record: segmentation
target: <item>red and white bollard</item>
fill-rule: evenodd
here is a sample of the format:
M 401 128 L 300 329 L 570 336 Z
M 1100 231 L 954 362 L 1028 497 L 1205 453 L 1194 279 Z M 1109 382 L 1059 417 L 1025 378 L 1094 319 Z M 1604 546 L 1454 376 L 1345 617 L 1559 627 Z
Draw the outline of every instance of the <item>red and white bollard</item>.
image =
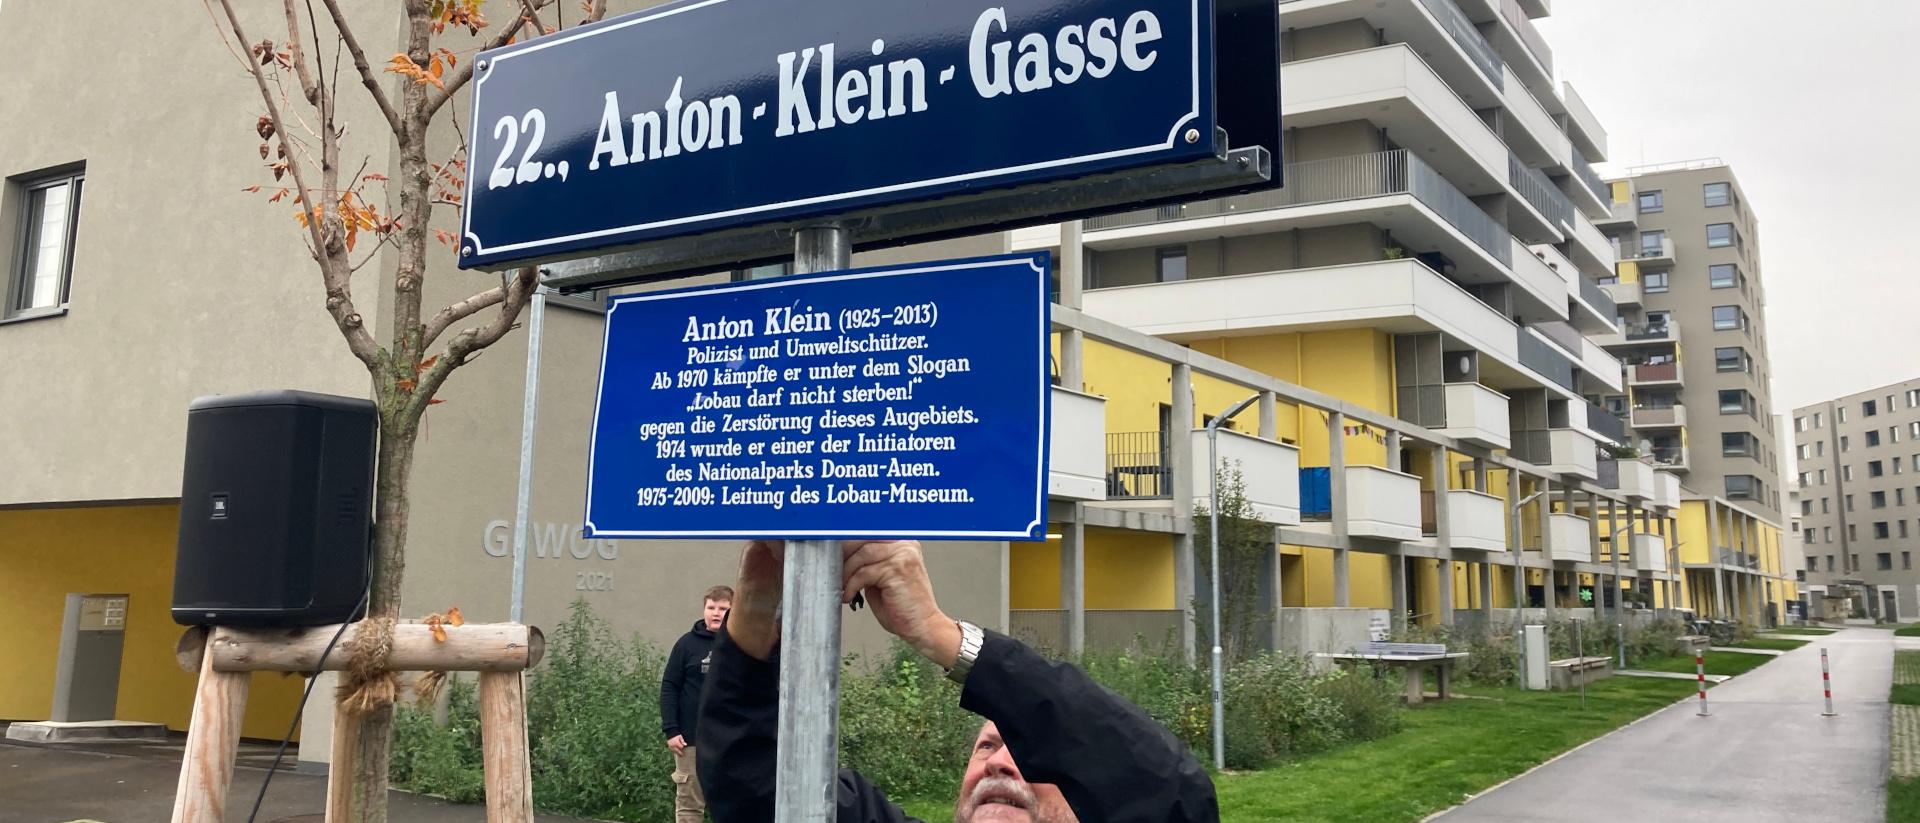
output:
M 1704 653 L 1696 651 L 1696 672 L 1698 681 L 1699 697 L 1699 710 L 1697 716 L 1705 717 L 1710 716 L 1707 700 L 1707 684 L 1704 671 Z
M 1837 716 L 1833 708 L 1833 703 L 1828 655 L 1828 651 L 1824 646 L 1821 650 L 1822 675 L 1825 709 L 1822 716 L 1829 717 Z

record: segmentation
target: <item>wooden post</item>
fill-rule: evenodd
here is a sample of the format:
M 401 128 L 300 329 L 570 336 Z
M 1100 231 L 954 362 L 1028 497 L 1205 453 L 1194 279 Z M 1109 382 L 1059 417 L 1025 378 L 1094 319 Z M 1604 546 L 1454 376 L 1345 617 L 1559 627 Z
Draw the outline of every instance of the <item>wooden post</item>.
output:
M 487 818 L 490 823 L 533 823 L 533 813 L 529 745 L 524 695 L 524 672 L 482 672 L 479 676 L 479 697 Z
M 332 695 L 327 698 L 334 703 L 325 815 L 325 823 L 344 823 L 352 818 L 352 783 L 361 718 L 340 708 Z
M 226 801 L 235 767 L 235 760 L 251 675 L 244 672 L 219 672 L 213 668 L 213 655 L 206 654 L 201 657 L 199 676 L 184 755 L 172 812 L 172 823 L 224 823 L 226 819 Z

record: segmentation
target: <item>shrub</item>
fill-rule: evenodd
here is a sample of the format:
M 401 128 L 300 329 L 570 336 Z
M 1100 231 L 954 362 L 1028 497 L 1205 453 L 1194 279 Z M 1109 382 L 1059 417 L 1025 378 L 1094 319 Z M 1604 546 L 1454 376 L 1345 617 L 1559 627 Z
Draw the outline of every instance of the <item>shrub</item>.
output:
M 1091 678 L 1134 703 L 1194 750 L 1210 752 L 1211 718 L 1210 678 L 1207 670 L 1187 664 L 1177 649 L 1164 648 L 1157 651 L 1134 653 L 1108 650 L 1088 651 L 1076 662 Z
M 528 713 L 535 798 L 544 810 L 610 820 L 651 821 L 671 819 L 673 811 L 672 757 L 660 732 L 659 693 L 665 654 L 643 642 L 621 643 L 584 602 L 576 602 L 569 619 L 553 633 L 547 658 L 534 675 L 528 694 Z
M 474 687 L 466 681 L 452 678 L 448 686 L 448 723 L 444 726 L 437 724 L 431 710 L 404 704 L 396 709 L 390 776 L 393 785 L 415 792 L 440 796 L 457 803 L 477 803 L 483 796 L 483 778 L 478 713 Z
M 840 727 L 842 764 L 861 773 L 890 797 L 955 798 L 972 744 L 983 720 L 959 707 L 959 688 L 945 679 L 941 670 L 904 645 L 895 643 L 891 656 L 865 668 L 852 658 L 843 671 Z

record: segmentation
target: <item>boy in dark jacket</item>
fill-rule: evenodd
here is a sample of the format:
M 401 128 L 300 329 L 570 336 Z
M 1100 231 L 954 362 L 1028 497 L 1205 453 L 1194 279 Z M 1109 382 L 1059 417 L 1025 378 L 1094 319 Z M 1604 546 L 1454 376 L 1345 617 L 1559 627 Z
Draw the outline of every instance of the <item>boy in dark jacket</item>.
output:
M 660 701 L 663 734 L 674 757 L 675 823 L 702 823 L 705 811 L 705 800 L 696 772 L 695 740 L 701 696 L 716 634 L 725 620 L 734 598 L 733 589 L 716 585 L 705 593 L 702 619 L 675 643 L 666 664 L 661 685 Z

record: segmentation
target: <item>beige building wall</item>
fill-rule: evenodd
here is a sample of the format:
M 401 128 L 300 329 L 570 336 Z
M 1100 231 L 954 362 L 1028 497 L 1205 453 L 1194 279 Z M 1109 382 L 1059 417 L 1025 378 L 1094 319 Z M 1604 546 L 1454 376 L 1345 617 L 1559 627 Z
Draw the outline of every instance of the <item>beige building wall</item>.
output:
M 1798 468 L 1804 483 L 1799 498 L 1802 538 L 1796 554 L 1804 557 L 1808 583 L 1829 586 L 1846 580 L 1894 591 L 1901 620 L 1920 615 L 1920 519 L 1920 429 L 1920 377 L 1793 410 L 1792 425 Z M 1866 415 L 1868 402 L 1873 404 L 1874 415 Z
M 1641 234 L 1663 230 L 1676 247 L 1669 291 L 1644 295 L 1644 312 L 1668 312 L 1680 331 L 1680 361 L 1685 376 L 1679 400 L 1687 409 L 1690 470 L 1684 478 L 1687 488 L 1704 495 L 1727 496 L 1726 476 L 1747 475 L 1760 479 L 1765 491 L 1756 498 L 1742 501 L 1772 523 L 1782 523 L 1781 506 L 1786 494 L 1782 456 L 1778 453 L 1766 304 L 1757 218 L 1731 167 L 1719 166 L 1632 175 L 1637 193 L 1662 192 L 1662 211 L 1638 214 L 1638 231 L 1622 237 L 1623 250 L 1637 249 Z M 1742 347 L 1752 359 L 1752 372 L 1716 372 L 1716 348 Z M 1709 265 L 1734 263 L 1745 277 L 1746 287 L 1716 289 L 1710 286 Z M 1722 454 L 1722 433 L 1751 433 L 1759 455 L 1729 456 Z M 1715 306 L 1736 306 L 1749 321 L 1746 329 L 1715 330 L 1712 313 Z M 1708 248 L 1707 226 L 1732 222 L 1740 238 L 1733 248 Z M 1721 413 L 1720 391 L 1746 391 L 1754 398 L 1751 412 Z M 1703 186 L 1710 183 L 1731 183 L 1735 205 L 1706 207 Z

